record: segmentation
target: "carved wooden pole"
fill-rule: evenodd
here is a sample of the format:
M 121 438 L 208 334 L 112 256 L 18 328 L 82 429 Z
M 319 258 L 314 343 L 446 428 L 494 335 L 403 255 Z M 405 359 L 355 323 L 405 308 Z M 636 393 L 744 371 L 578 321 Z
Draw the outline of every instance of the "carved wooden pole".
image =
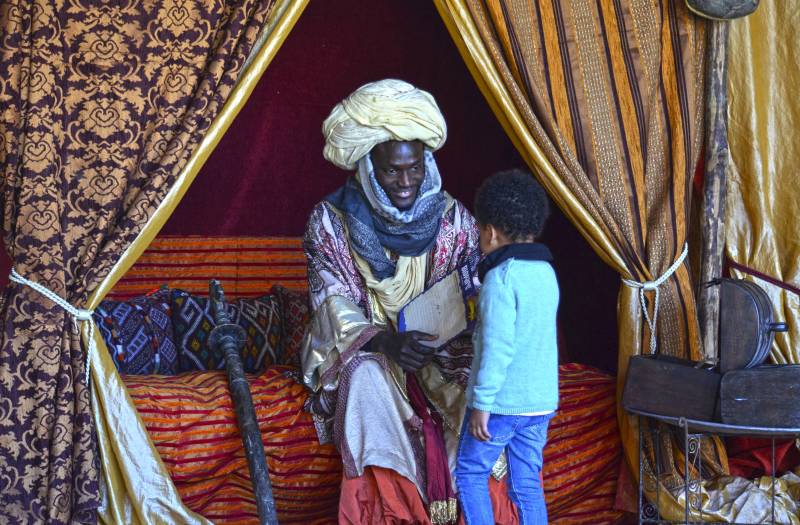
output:
M 705 163 L 703 205 L 703 219 L 700 282 L 698 293 L 698 312 L 705 359 L 717 363 L 718 355 L 719 286 L 703 286 L 708 282 L 721 276 L 724 244 L 724 224 L 726 189 L 726 172 L 729 156 L 729 147 L 727 133 L 727 61 L 729 23 L 724 21 L 710 21 L 707 36 L 705 83 L 707 91 L 705 113 L 706 132 L 705 137 Z
M 224 357 L 231 395 L 254 489 L 259 517 L 260 525 L 277 525 L 278 523 L 272 490 L 265 458 L 264 447 L 253 404 L 249 384 L 245 377 L 240 352 L 246 338 L 245 330 L 237 324 L 233 324 L 225 307 L 224 293 L 218 280 L 211 280 L 209 287 L 209 295 L 212 302 L 212 311 L 216 325 L 209 337 L 209 346 L 220 349 Z

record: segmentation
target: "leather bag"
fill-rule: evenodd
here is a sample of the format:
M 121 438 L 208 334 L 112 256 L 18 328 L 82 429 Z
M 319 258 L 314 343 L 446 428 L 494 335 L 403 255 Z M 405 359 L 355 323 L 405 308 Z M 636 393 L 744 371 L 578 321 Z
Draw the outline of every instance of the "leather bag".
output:
M 760 365 L 767 359 L 774 339 L 774 333 L 787 330 L 786 324 L 774 320 L 771 301 L 765 291 L 755 283 L 742 279 L 715 279 L 709 284 L 720 286 L 719 334 L 719 367 L 721 374 L 734 370 L 750 368 Z

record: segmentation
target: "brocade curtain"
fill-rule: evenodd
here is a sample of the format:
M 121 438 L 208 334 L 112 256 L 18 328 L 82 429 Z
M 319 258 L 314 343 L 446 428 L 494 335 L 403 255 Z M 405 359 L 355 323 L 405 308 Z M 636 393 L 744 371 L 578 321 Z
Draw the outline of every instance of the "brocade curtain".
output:
M 797 102 L 797 86 L 800 81 L 800 11 L 779 0 L 763 0 L 754 15 L 732 22 L 729 43 L 729 139 L 732 163 L 728 178 L 728 197 L 726 209 L 726 250 L 733 276 L 752 280 L 764 288 L 771 298 L 776 318 L 788 324 L 789 332 L 777 334 L 770 359 L 777 363 L 800 363 L 800 202 L 800 186 L 797 173 L 800 156 L 800 106 Z
M 156 212 L 225 103 L 261 30 L 269 18 L 274 0 L 126 0 L 107 2 L 96 0 L 21 0 L 0 4 L 0 154 L 5 243 L 15 269 L 23 276 L 46 286 L 78 308 L 97 303 L 109 287 L 106 278 Z M 2 344 L 0 348 L 0 520 L 36 523 L 94 523 L 110 478 L 101 483 L 100 464 L 92 415 L 90 393 L 86 383 L 86 355 L 74 322 L 62 309 L 29 288 L 11 284 L 2 297 Z M 188 511 L 175 508 L 156 522 L 193 520 Z M 147 521 L 147 515 L 116 515 L 116 520 Z
M 682 0 L 434 0 L 469 69 L 507 133 L 553 198 L 604 261 L 626 278 L 641 282 L 657 279 L 679 258 L 686 241 L 692 176 L 702 144 L 703 82 L 705 22 L 689 13 Z M 657 325 L 657 345 L 659 353 L 696 359 L 701 355 L 693 288 L 687 260 L 661 287 Z M 649 352 L 650 333 L 641 309 L 636 288 L 622 285 L 618 304 L 619 352 L 619 393 L 624 383 L 629 356 Z M 661 509 L 664 516 L 683 517 L 682 507 L 669 491 L 676 489 L 682 478 L 674 466 L 662 481 Z M 619 409 L 622 438 L 629 465 L 637 466 L 637 423 Z M 712 472 L 724 471 L 724 451 L 707 441 L 703 451 Z M 671 459 L 683 461 L 670 442 L 665 443 Z M 647 293 L 651 316 L 655 294 Z M 646 456 L 652 456 L 654 443 L 647 442 Z M 647 486 L 650 497 L 657 489 Z

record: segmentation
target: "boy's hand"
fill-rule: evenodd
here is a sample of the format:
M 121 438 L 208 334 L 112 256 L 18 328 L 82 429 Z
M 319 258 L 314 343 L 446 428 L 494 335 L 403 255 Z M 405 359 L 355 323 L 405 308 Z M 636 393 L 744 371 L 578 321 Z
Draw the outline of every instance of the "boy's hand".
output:
M 488 424 L 490 413 L 482 410 L 473 409 L 471 413 L 470 420 L 468 424 L 468 427 L 470 434 L 480 441 L 488 441 L 491 437 L 488 430 Z

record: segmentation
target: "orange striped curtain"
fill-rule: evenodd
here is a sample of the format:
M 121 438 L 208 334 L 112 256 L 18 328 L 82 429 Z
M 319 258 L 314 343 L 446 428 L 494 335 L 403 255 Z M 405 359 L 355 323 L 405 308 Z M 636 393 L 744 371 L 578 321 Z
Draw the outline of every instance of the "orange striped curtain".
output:
M 702 118 L 704 25 L 679 2 L 659 2 L 632 0 L 571 1 L 565 0 L 439 0 L 444 17 L 453 21 L 457 5 L 463 7 L 457 15 L 467 17 L 495 73 L 491 79 L 478 67 L 481 83 L 499 83 L 494 88 L 508 99 L 508 107 L 501 107 L 501 120 L 508 120 L 511 112 L 520 122 L 521 132 L 531 136 L 542 158 L 536 158 L 524 143 L 520 149 L 561 207 L 565 209 L 597 251 L 627 278 L 645 282 L 663 274 L 682 251 L 686 237 L 691 179 L 700 148 Z M 662 289 L 658 325 L 659 351 L 673 355 L 698 356 L 697 323 L 686 264 Z M 649 334 L 643 325 L 636 346 L 647 345 Z M 590 218 L 590 225 L 574 211 L 578 207 Z M 463 33 L 454 37 L 466 43 Z
M 469 69 L 508 134 L 551 196 L 602 258 L 625 278 L 640 282 L 657 279 L 679 258 L 686 242 L 692 174 L 701 148 L 705 22 L 689 13 L 683 1 L 623 0 L 434 0 Z M 687 260 L 661 287 L 657 325 L 657 346 L 660 353 L 697 359 L 701 354 L 693 289 Z M 650 333 L 634 288 L 622 285 L 618 307 L 619 339 L 619 385 L 623 385 L 628 361 L 631 355 L 649 352 Z M 637 438 L 635 422 L 620 413 L 621 431 L 629 464 L 636 464 Z M 647 292 L 648 308 L 653 315 L 654 293 Z

